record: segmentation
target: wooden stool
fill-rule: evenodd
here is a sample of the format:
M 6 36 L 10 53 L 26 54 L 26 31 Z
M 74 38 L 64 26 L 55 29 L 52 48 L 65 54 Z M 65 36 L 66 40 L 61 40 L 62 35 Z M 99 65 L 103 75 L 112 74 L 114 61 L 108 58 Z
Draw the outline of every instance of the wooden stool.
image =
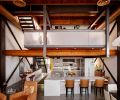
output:
M 82 94 L 82 90 L 85 89 L 85 94 L 87 90 L 88 95 L 89 93 L 89 89 L 88 91 L 89 84 L 89 80 L 87 79 L 81 79 L 80 82 L 79 87 L 80 85 L 80 94 Z
M 96 79 L 95 82 L 94 86 L 95 88 L 96 96 L 97 94 L 98 88 L 100 90 L 100 94 L 103 94 L 104 84 L 104 79 Z
M 65 85 L 66 89 L 66 97 L 68 93 L 68 89 L 71 89 L 71 93 L 74 97 L 74 80 L 66 80 L 65 84 L 66 83 Z

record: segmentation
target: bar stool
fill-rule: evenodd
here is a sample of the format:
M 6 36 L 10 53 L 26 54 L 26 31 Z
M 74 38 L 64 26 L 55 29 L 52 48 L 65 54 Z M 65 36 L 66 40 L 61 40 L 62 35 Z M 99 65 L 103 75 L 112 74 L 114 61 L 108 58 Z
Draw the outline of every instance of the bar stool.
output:
M 85 89 L 85 94 L 87 90 L 88 95 L 89 93 L 89 88 L 88 90 L 89 84 L 89 80 L 87 79 L 81 79 L 80 82 L 79 87 L 80 85 L 80 94 L 82 94 L 82 90 Z
M 104 84 L 104 79 L 96 79 L 95 82 L 94 86 L 96 94 L 97 95 L 98 88 L 100 90 L 100 94 L 103 94 Z
M 68 93 L 68 89 L 72 90 L 71 91 L 71 93 L 74 97 L 74 80 L 66 80 L 65 84 L 66 90 L 66 97 Z

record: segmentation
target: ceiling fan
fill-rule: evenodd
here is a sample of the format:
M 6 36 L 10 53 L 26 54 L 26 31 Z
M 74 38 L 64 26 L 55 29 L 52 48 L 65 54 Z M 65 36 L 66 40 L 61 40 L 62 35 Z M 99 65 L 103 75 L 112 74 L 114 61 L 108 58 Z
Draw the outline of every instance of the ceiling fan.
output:
M 104 6 L 109 4 L 110 2 L 110 0 L 98 0 L 97 5 L 100 6 Z
M 1 1 L 3 2 L 8 1 L 12 1 L 14 5 L 18 6 L 19 7 L 25 7 L 26 5 L 26 1 L 24 0 L 0 0 Z

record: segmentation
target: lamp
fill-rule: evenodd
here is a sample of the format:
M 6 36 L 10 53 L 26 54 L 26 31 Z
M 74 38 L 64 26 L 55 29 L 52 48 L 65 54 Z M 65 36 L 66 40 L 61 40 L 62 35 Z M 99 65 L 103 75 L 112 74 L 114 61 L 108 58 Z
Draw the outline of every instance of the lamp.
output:
M 13 0 L 13 4 L 19 7 L 25 7 L 26 6 L 26 2 L 23 0 Z
M 97 5 L 100 6 L 104 6 L 109 4 L 110 2 L 110 0 L 98 0 Z

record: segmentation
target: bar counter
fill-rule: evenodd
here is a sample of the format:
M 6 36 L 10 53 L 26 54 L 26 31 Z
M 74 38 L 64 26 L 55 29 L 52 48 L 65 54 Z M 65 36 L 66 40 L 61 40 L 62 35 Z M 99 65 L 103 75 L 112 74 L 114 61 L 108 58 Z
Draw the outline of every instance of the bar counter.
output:
M 65 84 L 65 80 L 74 80 L 75 81 L 74 86 L 74 94 L 80 94 L 80 88 L 79 87 L 80 79 L 89 79 L 89 93 L 91 93 L 91 85 L 94 83 L 95 79 L 105 79 L 102 77 L 98 77 L 86 76 L 88 77 L 82 76 L 73 76 L 67 75 L 65 76 L 61 74 L 61 76 L 59 73 L 55 73 L 54 75 L 50 73 L 46 78 L 44 81 L 44 96 L 60 96 L 61 94 L 65 94 L 66 92 Z

